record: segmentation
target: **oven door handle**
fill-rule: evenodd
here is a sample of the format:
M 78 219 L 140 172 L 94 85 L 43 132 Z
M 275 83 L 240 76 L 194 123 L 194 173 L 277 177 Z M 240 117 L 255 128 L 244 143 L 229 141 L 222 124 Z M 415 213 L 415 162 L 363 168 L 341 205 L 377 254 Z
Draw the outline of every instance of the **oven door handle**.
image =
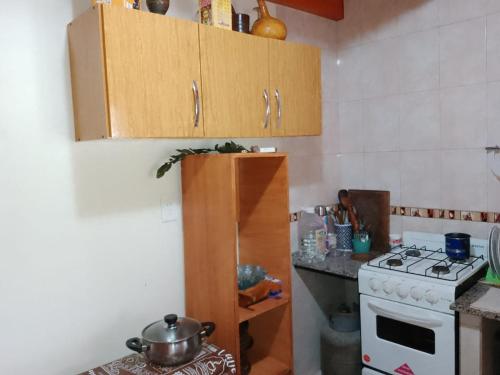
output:
M 368 302 L 368 307 L 374 312 L 380 315 L 396 320 L 430 329 L 433 328 L 440 327 L 444 324 L 442 321 L 435 319 L 418 317 L 398 312 L 391 311 L 377 304 L 372 302 Z

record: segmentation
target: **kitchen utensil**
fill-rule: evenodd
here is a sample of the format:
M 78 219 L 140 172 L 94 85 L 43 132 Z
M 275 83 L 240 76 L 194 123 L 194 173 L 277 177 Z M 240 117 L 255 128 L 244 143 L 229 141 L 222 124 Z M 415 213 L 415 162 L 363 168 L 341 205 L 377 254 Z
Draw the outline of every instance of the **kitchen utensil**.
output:
M 232 16 L 232 27 L 233 31 L 235 31 L 249 34 L 250 32 L 250 17 L 248 14 L 240 13 L 233 13 Z
M 459 261 L 468 259 L 470 256 L 470 240 L 471 236 L 469 234 L 461 233 L 446 233 L 445 236 L 445 240 L 446 254 L 450 259 Z
M 353 204 L 356 208 L 358 217 L 362 219 L 366 230 L 370 233 L 370 237 L 372 241 L 372 249 L 375 251 L 387 252 L 389 249 L 388 243 L 390 223 L 390 192 L 386 191 L 364 190 L 349 190 L 349 196 Z
M 271 16 L 268 10 L 266 5 L 265 0 L 258 0 L 259 10 L 259 19 L 253 24 L 251 32 L 252 34 L 268 38 L 278 39 L 281 40 L 285 40 L 287 35 L 287 29 L 285 23 L 278 19 Z
M 335 207 L 333 214 L 335 224 L 345 224 L 347 220 L 346 213 L 346 211 L 342 209 L 336 208 Z
M 315 206 L 314 210 L 317 215 L 321 217 L 322 217 L 326 216 L 327 212 L 326 206 L 320 205 L 316 206 Z
M 201 323 L 196 320 L 184 317 L 180 318 L 174 314 L 169 314 L 164 317 L 164 319 L 153 323 L 145 327 L 142 332 L 142 338 L 135 337 L 127 340 L 125 345 L 131 350 L 144 354 L 148 361 L 164 366 L 173 366 L 185 363 L 191 360 L 200 352 L 204 339 L 212 334 L 215 329 L 215 324 L 211 322 L 207 322 Z
M 146 3 L 148 8 L 150 12 L 165 15 L 167 12 L 169 8 L 170 2 L 170 0 L 146 0 Z
M 257 265 L 244 264 L 242 265 L 238 265 L 237 269 L 238 287 L 239 290 L 244 290 L 252 287 L 256 285 L 260 282 L 265 279 L 267 272 L 265 269 Z
M 340 190 L 338 194 L 339 204 L 342 211 L 347 211 L 348 222 L 352 225 L 354 233 L 358 233 L 360 229 L 360 224 L 354 207 L 352 201 L 349 196 L 348 190 Z

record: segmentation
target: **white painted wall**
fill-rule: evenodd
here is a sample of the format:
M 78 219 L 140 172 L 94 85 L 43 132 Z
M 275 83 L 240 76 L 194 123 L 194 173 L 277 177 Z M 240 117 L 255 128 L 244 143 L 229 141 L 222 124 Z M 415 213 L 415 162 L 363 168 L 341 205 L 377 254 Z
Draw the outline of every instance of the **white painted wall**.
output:
M 0 333 L 0 374 L 65 374 L 76 373 L 126 354 L 125 339 L 139 334 L 142 327 L 170 312 L 184 313 L 182 229 L 180 222 L 160 223 L 160 201 L 180 204 L 179 168 L 175 168 L 162 180 L 155 180 L 154 171 L 176 147 L 211 145 L 216 141 L 163 140 L 74 142 L 66 30 L 66 24 L 88 7 L 89 0 L 5 1 L 0 12 L 0 183 Z M 321 46 L 324 50 L 324 137 L 260 141 L 290 152 L 291 208 L 333 200 L 335 148 L 331 135 L 336 113 L 331 78 L 335 56 L 335 23 L 302 13 L 270 5 L 270 9 L 289 24 L 290 40 L 300 40 Z M 301 323 L 305 319 L 323 319 L 318 307 L 301 281 L 294 280 L 296 303 L 308 303 L 309 309 L 298 309 L 295 318 L 297 374 L 315 373 L 319 367 L 319 341 L 317 328 Z M 193 19 L 196 7 L 196 0 L 172 0 L 170 15 Z M 238 11 L 251 9 L 256 2 L 249 0 L 235 0 Z M 303 347 L 300 342 L 309 342 L 311 347 Z

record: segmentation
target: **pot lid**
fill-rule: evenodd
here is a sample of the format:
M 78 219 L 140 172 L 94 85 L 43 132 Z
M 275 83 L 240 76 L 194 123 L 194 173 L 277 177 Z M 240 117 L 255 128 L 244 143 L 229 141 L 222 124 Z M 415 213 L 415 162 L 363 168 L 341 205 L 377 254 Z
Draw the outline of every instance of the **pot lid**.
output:
M 145 328 L 142 333 L 143 338 L 151 342 L 160 343 L 172 343 L 185 340 L 199 333 L 201 329 L 201 324 L 196 320 L 184 317 L 183 319 L 174 314 L 169 314 L 164 317 L 164 319 L 151 324 Z

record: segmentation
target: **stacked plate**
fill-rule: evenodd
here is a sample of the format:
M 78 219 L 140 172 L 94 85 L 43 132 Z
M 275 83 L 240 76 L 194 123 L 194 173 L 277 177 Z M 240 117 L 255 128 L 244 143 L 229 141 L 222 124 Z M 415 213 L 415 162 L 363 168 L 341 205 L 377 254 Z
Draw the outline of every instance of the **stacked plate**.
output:
M 494 276 L 500 276 L 500 228 L 494 225 L 490 233 L 489 242 L 489 261 L 490 269 L 493 273 Z

